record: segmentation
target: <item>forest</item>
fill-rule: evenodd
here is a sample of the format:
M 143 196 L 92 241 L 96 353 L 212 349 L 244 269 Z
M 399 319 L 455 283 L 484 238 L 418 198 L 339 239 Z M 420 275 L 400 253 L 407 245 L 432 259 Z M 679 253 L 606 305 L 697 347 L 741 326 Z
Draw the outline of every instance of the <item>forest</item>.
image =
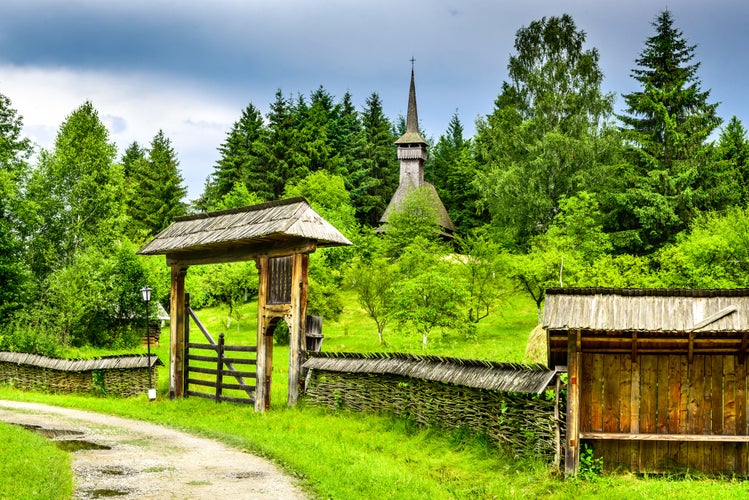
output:
M 168 271 L 162 259 L 136 256 L 136 250 L 180 215 L 226 209 L 300 195 L 355 244 L 349 248 L 317 250 L 310 260 L 310 312 L 332 319 L 341 313 L 340 289 L 354 289 L 383 345 L 386 325 L 396 333 L 416 331 L 425 347 L 434 333 L 447 328 L 469 339 L 478 322 L 490 314 L 507 290 L 517 290 L 534 300 L 540 317 L 547 286 L 745 288 L 749 259 L 749 146 L 744 126 L 736 116 L 722 117 L 699 76 L 699 60 L 669 10 L 654 16 L 651 33 L 630 71 L 639 89 L 623 96 L 624 110 L 614 110 L 615 94 L 603 92 L 598 50 L 586 45 L 585 31 L 569 16 L 545 17 L 518 29 L 505 80 L 487 114 L 477 118 L 474 137 L 466 137 L 457 111 L 439 138 L 430 139 L 425 178 L 435 186 L 457 229 L 451 241 L 443 239 L 429 198 L 416 191 L 388 221 L 388 230 L 379 235 L 380 219 L 398 184 L 399 169 L 394 142 L 405 130 L 405 118 L 384 116 L 381 97 L 374 91 L 359 110 L 348 92 L 338 99 L 321 86 L 307 94 L 286 95 L 279 89 L 265 116 L 249 102 L 218 147 L 220 155 L 199 199 L 188 201 L 176 150 L 161 129 L 148 144 L 131 143 L 120 153 L 91 102 L 85 102 L 63 121 L 51 149 L 36 151 L 22 133 L 23 117 L 0 91 L 0 349 L 52 353 L 65 346 L 131 347 L 140 343 L 137 322 L 143 307 L 138 290 L 147 283 L 161 303 L 168 303 Z M 191 268 L 186 283 L 194 308 L 225 304 L 230 322 L 235 305 L 253 298 L 258 278 L 252 262 Z

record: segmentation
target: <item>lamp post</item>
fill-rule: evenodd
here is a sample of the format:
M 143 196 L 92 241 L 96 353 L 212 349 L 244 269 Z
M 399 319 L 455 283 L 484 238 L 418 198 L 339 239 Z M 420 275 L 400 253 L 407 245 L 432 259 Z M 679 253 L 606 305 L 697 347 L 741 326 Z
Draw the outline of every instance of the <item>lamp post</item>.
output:
M 145 303 L 146 319 L 146 324 L 145 328 L 147 343 L 148 367 L 148 396 L 150 402 L 156 399 L 156 389 L 152 387 L 152 370 L 151 357 L 150 344 L 149 321 L 149 305 L 151 297 L 151 293 L 152 289 L 146 285 L 141 288 L 142 299 Z

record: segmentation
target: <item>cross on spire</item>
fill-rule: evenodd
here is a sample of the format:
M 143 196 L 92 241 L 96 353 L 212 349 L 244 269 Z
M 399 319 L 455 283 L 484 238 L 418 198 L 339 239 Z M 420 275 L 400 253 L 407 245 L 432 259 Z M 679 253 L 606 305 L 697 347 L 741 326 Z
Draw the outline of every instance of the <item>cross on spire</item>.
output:
M 410 61 L 412 65 L 412 70 L 413 72 L 415 59 L 412 55 L 412 59 L 411 57 Z

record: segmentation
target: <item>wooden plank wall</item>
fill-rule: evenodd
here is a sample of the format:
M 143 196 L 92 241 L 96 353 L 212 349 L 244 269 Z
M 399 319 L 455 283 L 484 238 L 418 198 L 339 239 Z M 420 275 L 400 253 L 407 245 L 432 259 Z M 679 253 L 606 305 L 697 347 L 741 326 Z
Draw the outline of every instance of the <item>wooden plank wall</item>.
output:
M 749 435 L 747 377 L 746 363 L 740 364 L 736 355 L 695 355 L 692 363 L 688 363 L 686 355 L 639 355 L 633 363 L 630 354 L 606 354 L 582 353 L 580 432 L 718 435 Z M 604 460 L 604 467 L 610 471 L 623 469 L 635 472 L 682 472 L 688 470 L 749 476 L 749 443 L 723 442 L 631 440 L 604 439 L 587 441 Z

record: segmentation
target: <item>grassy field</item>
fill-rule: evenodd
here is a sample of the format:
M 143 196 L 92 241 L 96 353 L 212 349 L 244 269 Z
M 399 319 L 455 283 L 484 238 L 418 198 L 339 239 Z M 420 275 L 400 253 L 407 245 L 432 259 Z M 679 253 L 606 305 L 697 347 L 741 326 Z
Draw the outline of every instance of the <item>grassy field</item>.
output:
M 326 411 L 301 404 L 294 408 L 285 407 L 288 349 L 277 346 L 274 350 L 274 371 L 271 412 L 256 414 L 246 406 L 216 403 L 198 398 L 171 401 L 166 398 L 167 384 L 166 368 L 160 368 L 159 399 L 150 404 L 144 396 L 124 400 L 120 399 L 23 393 L 6 387 L 0 389 L 0 398 L 34 401 L 121 415 L 159 423 L 216 439 L 271 459 L 299 478 L 310 493 L 317 498 L 349 499 L 387 497 L 396 499 L 447 498 L 746 498 L 749 493 L 749 483 L 733 478 L 714 479 L 697 476 L 648 477 L 620 474 L 583 480 L 563 480 L 545 464 L 530 459 L 514 460 L 474 436 L 416 427 L 406 421 L 382 415 L 366 415 Z M 345 296 L 345 312 L 337 322 L 325 321 L 323 349 L 331 351 L 403 351 L 505 361 L 523 361 L 526 341 L 537 319 L 533 303 L 520 296 L 511 296 L 503 304 L 503 312 L 481 322 L 475 338 L 469 340 L 434 334 L 426 351 L 422 350 L 420 340 L 388 328 L 385 333 L 386 346 L 379 346 L 374 324 L 356 304 L 354 295 Z M 227 327 L 225 309 L 199 310 L 199 316 L 216 339 L 223 330 L 229 344 L 255 344 L 255 306 L 249 304 L 240 308 L 240 316 Z M 161 345 L 153 350 L 168 361 L 168 337 L 164 335 Z M 5 459 L 8 449 L 0 449 L 0 459 Z M 77 352 L 81 355 L 105 354 L 100 352 Z M 195 328 L 192 339 L 200 335 Z

